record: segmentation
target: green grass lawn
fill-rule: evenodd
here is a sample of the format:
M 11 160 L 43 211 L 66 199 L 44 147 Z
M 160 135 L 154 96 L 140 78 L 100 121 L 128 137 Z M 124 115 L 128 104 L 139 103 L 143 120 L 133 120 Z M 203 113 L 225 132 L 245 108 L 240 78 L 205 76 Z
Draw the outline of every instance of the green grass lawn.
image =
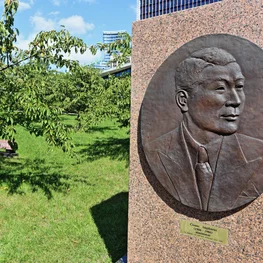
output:
M 129 137 L 126 129 L 119 129 L 114 122 L 108 121 L 88 132 L 79 132 L 72 135 L 76 146 L 75 150 L 77 158 L 72 158 L 58 149 L 49 148 L 43 139 L 32 136 L 22 129 L 18 129 L 17 140 L 19 146 L 18 157 L 1 159 L 0 180 L 0 262 L 11 263 L 20 262 L 43 262 L 100 263 L 114 262 L 126 253 L 127 245 L 128 179 L 128 167 Z M 74 117 L 65 116 L 65 121 L 70 125 L 73 121 Z

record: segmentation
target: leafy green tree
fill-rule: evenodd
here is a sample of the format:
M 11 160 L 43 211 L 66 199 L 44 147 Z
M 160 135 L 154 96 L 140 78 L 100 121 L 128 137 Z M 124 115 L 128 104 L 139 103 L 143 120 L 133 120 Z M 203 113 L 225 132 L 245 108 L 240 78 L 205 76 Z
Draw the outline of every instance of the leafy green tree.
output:
M 105 80 L 101 77 L 100 72 L 96 69 L 87 66 L 83 66 L 71 72 L 61 73 L 54 71 L 47 72 L 44 82 L 49 84 L 41 92 L 43 99 L 48 105 L 61 108 L 64 113 L 76 113 L 78 121 L 78 128 L 89 128 L 97 124 L 106 118 L 111 118 L 116 120 L 122 128 L 129 126 L 130 112 L 130 89 L 131 79 L 129 75 L 124 75 L 120 77 L 111 76 Z
M 105 81 L 101 76 L 99 70 L 93 68 L 88 66 L 80 66 L 73 71 L 64 73 L 53 71 L 49 71 L 44 82 L 50 84 L 42 91 L 43 99 L 48 105 L 60 108 L 64 113 L 73 113 L 77 115 L 78 124 L 78 128 L 88 128 L 100 122 L 105 117 L 101 114 L 101 101 L 104 96 L 105 90 Z
M 128 127 L 130 124 L 130 103 L 131 81 L 131 77 L 128 75 L 124 75 L 120 77 L 110 76 L 109 79 L 105 80 L 105 89 L 102 96 L 100 98 L 100 102 L 101 106 L 99 107 L 101 110 L 94 115 L 98 116 L 116 118 L 121 127 Z M 128 61 L 131 56 L 132 50 L 131 37 L 127 32 L 119 34 L 120 38 L 114 42 L 108 43 L 98 43 L 90 47 L 91 52 L 95 55 L 98 50 L 105 51 L 111 55 L 112 55 L 113 59 L 111 62 L 115 62 L 119 67 Z
M 128 74 L 120 77 L 111 76 L 106 80 L 104 80 L 104 84 L 102 88 L 96 89 L 91 90 L 89 98 L 88 108 L 80 114 L 80 119 L 82 122 L 82 126 L 89 128 L 91 126 L 98 123 L 104 119 L 109 118 L 116 120 L 119 124 L 120 127 L 129 127 L 130 121 L 130 96 L 131 78 Z
M 128 75 L 124 75 L 119 77 L 111 76 L 105 82 L 105 97 L 104 101 L 107 106 L 104 111 L 109 114 L 112 118 L 116 118 L 117 122 L 119 123 L 121 127 L 128 127 L 130 123 L 130 104 L 131 82 L 131 77 Z
M 45 96 L 45 92 L 52 87 L 52 83 L 54 84 L 55 77 L 52 79 L 49 78 L 49 66 L 52 65 L 60 68 L 65 67 L 71 72 L 77 71 L 81 68 L 77 61 L 67 59 L 65 55 L 68 55 L 72 51 L 83 53 L 89 48 L 81 39 L 71 36 L 68 31 L 63 28 L 59 31 L 40 32 L 30 44 L 28 50 L 22 50 L 15 46 L 19 32 L 14 26 L 14 17 L 18 8 L 19 0 L 5 0 L 2 19 L 0 22 L 0 81 L 1 85 L 0 90 L 0 137 L 10 140 L 15 145 L 15 141 L 16 125 L 21 125 L 36 135 L 44 136 L 46 140 L 50 145 L 59 146 L 65 151 L 69 151 L 72 146 L 69 139 L 69 130 L 61 121 L 60 117 L 63 110 L 62 105 L 50 104 Z M 49 95 L 54 96 L 51 92 Z
M 117 119 L 121 126 L 129 125 L 130 97 L 130 77 L 126 76 L 121 78 L 111 77 L 107 80 L 103 80 L 95 69 L 80 66 L 78 62 L 65 57 L 72 52 L 79 52 L 83 54 L 89 47 L 81 39 L 71 36 L 64 27 L 59 31 L 40 32 L 30 44 L 28 50 L 22 50 L 15 46 L 19 32 L 14 26 L 14 18 L 19 4 L 19 0 L 5 0 L 3 16 L 0 22 L 0 79 L 1 83 L 0 92 L 0 137 L 11 141 L 15 145 L 16 126 L 21 125 L 37 136 L 43 136 L 50 145 L 59 146 L 65 151 L 70 151 L 73 146 L 70 142 L 69 129 L 61 122 L 61 113 L 66 112 L 72 112 L 77 114 L 79 122 L 79 127 L 89 127 L 97 123 L 106 117 L 112 117 Z M 107 50 L 110 54 L 117 50 L 121 53 L 114 58 L 120 64 L 126 62 L 131 53 L 131 37 L 125 33 L 121 39 L 108 45 L 99 43 L 89 48 L 94 54 L 98 50 Z M 50 69 L 50 65 L 60 68 L 66 68 L 68 73 L 62 73 Z

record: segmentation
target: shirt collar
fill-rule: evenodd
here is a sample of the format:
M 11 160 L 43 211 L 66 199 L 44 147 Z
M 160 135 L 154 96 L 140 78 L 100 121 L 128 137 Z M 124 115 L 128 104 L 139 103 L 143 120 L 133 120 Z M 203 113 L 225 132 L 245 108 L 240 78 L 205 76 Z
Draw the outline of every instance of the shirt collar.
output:
M 186 143 L 190 156 L 192 163 L 194 167 L 197 162 L 198 155 L 198 151 L 200 146 L 204 147 L 207 151 L 209 160 L 209 163 L 211 167 L 213 172 L 215 172 L 216 166 L 217 161 L 221 146 L 223 138 L 223 136 L 219 136 L 214 140 L 204 145 L 195 140 L 190 133 L 183 122 L 182 123 L 182 127 L 183 133 Z

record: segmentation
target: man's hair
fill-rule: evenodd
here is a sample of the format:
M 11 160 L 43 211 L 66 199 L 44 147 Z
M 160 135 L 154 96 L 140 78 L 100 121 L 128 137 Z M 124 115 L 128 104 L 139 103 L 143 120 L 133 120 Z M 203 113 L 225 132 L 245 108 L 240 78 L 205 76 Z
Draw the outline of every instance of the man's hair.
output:
M 225 66 L 226 65 L 233 62 L 236 62 L 236 60 L 231 54 L 224 50 L 216 47 L 209 48 L 205 48 L 194 52 L 187 58 L 181 62 L 175 72 L 175 89 L 176 93 L 181 90 L 186 90 L 184 91 L 190 92 L 194 86 L 200 84 L 202 81 L 202 71 L 207 67 L 217 65 Z

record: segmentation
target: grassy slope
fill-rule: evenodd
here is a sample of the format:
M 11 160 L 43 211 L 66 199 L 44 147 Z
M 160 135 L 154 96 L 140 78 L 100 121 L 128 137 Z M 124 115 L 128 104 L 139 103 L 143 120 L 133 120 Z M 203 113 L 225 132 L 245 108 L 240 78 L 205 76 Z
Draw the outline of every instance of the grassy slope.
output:
M 128 150 L 128 136 L 125 129 L 120 130 L 111 122 L 105 122 L 90 133 L 80 132 L 73 136 L 79 161 L 72 159 L 60 150 L 48 148 L 42 138 L 37 138 L 30 135 L 20 128 L 17 140 L 19 144 L 19 158 L 1 160 L 0 179 L 1 184 L 0 191 L 0 262 L 72 262 L 114 262 L 126 252 L 128 170 L 127 166 Z M 65 121 L 72 123 L 72 117 L 67 117 Z M 10 191 L 16 193 L 10 195 Z

